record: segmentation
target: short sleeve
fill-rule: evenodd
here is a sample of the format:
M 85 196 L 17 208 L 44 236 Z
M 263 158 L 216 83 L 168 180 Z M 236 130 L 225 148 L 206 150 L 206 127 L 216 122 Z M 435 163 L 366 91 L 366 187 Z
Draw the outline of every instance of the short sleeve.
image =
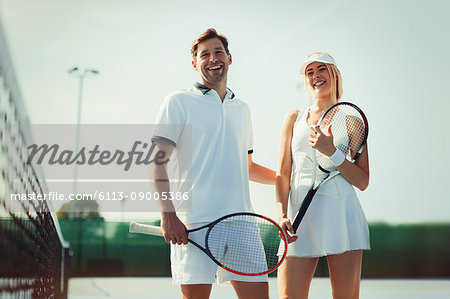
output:
M 252 154 L 253 152 L 253 134 L 252 123 L 251 118 L 250 111 L 249 109 L 248 116 L 248 142 L 247 144 L 248 154 Z
M 159 141 L 167 143 L 175 147 L 178 142 L 184 126 L 186 122 L 185 117 L 185 113 L 181 104 L 178 98 L 174 95 L 168 95 L 161 106 L 158 114 L 155 121 L 156 127 L 152 137 L 152 141 Z

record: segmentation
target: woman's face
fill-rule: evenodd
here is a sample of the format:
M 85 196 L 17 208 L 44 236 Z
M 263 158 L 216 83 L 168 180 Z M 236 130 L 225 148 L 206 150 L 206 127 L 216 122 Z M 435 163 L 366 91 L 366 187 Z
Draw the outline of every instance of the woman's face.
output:
M 313 62 L 307 66 L 305 73 L 307 83 L 316 96 L 317 97 L 322 97 L 329 96 L 331 93 L 332 84 L 331 83 L 331 77 L 329 72 L 325 64 L 321 62 Z

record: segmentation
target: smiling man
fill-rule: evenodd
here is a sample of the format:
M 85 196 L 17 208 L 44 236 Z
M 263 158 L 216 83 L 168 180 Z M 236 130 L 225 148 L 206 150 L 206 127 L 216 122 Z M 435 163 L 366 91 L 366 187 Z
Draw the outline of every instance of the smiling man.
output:
M 253 144 L 253 137 L 250 111 L 246 103 L 236 98 L 234 93 L 227 86 L 228 69 L 232 62 L 232 57 L 229 51 L 227 39 L 212 29 L 208 29 L 196 38 L 191 49 L 193 68 L 200 74 L 200 83 L 195 83 L 192 89 L 175 92 L 166 97 L 155 122 L 160 125 L 179 125 L 182 129 L 170 130 L 157 130 L 152 139 L 159 149 L 166 151 L 168 158 L 174 151 L 178 155 L 187 150 L 192 152 L 192 174 L 189 189 L 191 204 L 190 211 L 181 211 L 169 201 L 160 203 L 162 210 L 161 225 L 166 242 L 171 242 L 171 269 L 174 282 L 181 285 L 183 298 L 209 298 L 213 281 L 221 283 L 230 281 L 240 298 L 268 298 L 268 289 L 267 276 L 259 276 L 253 277 L 236 275 L 220 268 L 206 255 L 187 241 L 186 228 L 199 227 L 227 214 L 252 210 L 249 194 L 249 180 L 267 184 L 275 184 L 276 172 L 252 162 Z M 158 192 L 178 191 L 169 189 L 168 178 L 163 165 L 155 167 L 155 182 L 152 188 Z M 189 234 L 189 238 L 201 244 L 204 243 L 204 231 Z M 192 127 L 192 139 L 186 138 L 186 126 Z

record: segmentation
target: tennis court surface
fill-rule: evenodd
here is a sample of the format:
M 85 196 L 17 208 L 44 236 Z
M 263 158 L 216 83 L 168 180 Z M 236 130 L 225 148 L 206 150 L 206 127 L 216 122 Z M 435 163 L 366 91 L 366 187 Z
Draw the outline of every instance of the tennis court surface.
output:
M 69 282 L 69 299 L 118 298 L 135 298 L 170 299 L 181 298 L 179 286 L 173 285 L 170 278 L 72 278 Z M 361 299 L 420 299 L 450 298 L 450 280 L 391 280 L 367 279 L 362 281 L 360 296 Z M 331 299 L 331 293 L 330 282 L 328 278 L 314 278 L 311 286 L 310 299 Z M 232 285 L 219 286 L 214 284 L 211 296 L 212 299 L 226 299 L 237 298 L 231 286 Z M 270 278 L 270 298 L 278 298 L 277 289 L 277 282 L 275 278 Z

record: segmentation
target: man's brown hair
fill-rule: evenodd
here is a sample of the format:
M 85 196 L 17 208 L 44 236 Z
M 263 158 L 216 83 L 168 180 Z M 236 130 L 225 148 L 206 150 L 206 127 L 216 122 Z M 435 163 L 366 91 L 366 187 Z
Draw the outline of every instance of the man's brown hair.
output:
M 198 46 L 200 43 L 212 38 L 218 38 L 222 43 L 227 54 L 229 54 L 228 43 L 228 41 L 226 37 L 222 35 L 218 34 L 216 30 L 212 28 L 209 28 L 197 37 L 194 41 L 191 48 L 191 54 L 194 60 L 195 58 L 196 60 Z

